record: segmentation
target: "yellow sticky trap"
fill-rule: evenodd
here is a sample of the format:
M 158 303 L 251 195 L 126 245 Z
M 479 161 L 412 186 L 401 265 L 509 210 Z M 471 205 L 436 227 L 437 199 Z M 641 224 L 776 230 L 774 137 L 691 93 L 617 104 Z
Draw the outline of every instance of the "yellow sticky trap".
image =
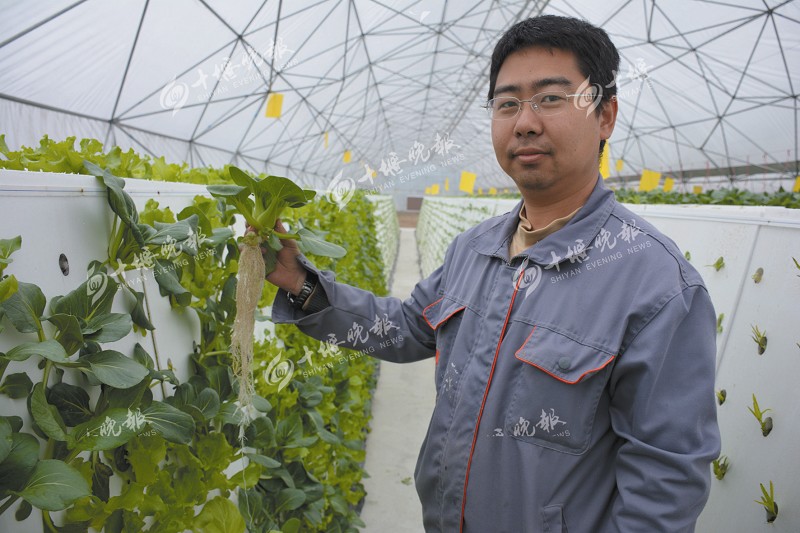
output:
M 444 184 L 444 189 L 445 191 L 449 191 L 449 178 L 446 178 Z
M 496 195 L 497 193 L 497 189 L 495 187 L 491 187 L 489 190 L 489 194 L 492 195 Z
M 351 151 L 347 150 L 346 150 L 343 155 L 343 162 L 345 163 L 349 163 L 351 160 Z
M 663 188 L 664 192 L 668 192 L 672 190 L 674 186 L 674 180 L 673 178 L 667 177 L 664 182 Z
M 797 176 L 794 184 L 793 191 L 794 193 L 800 192 L 800 176 Z
M 643 169 L 638 189 L 640 191 L 646 192 L 647 191 L 651 191 L 658 187 L 660 181 L 661 173 L 647 169 Z
M 478 189 L 478 194 L 481 195 L 483 195 L 483 189 L 481 188 Z
M 329 144 L 329 132 L 325 131 L 327 132 L 324 132 L 324 148 L 327 149 Z
M 622 159 L 618 159 L 617 161 L 616 159 L 616 170 L 617 172 L 621 172 L 622 171 L 624 166 L 624 162 Z
M 703 190 L 702 186 L 696 185 L 694 186 L 693 187 L 693 193 L 696 194 L 700 194 L 704 191 Z
M 477 174 L 466 171 L 462 171 L 460 178 L 459 186 L 459 190 L 465 192 L 469 194 L 473 194 L 474 190 L 474 185 L 476 180 Z
M 607 141 L 605 145 L 600 159 L 600 163 L 599 170 L 601 175 L 603 179 L 607 179 L 610 175 L 610 155 L 609 157 L 610 149 L 610 145 Z
M 266 110 L 266 118 L 278 118 L 281 116 L 283 99 L 284 95 L 280 93 L 271 93 L 268 99 Z
M 439 184 L 433 184 L 431 187 L 431 194 L 435 195 L 439 194 Z

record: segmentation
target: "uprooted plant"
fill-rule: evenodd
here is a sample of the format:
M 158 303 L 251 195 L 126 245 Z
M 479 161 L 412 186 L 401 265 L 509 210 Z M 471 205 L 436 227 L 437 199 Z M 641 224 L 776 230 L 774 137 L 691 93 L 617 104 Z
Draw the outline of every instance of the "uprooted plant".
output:
M 294 233 L 280 233 L 274 227 L 284 209 L 302 207 L 314 198 L 316 191 L 304 190 L 287 178 L 271 175 L 261 179 L 255 179 L 236 167 L 229 167 L 230 175 L 234 185 L 212 185 L 207 188 L 213 196 L 224 200 L 233 213 L 243 217 L 248 228 L 241 240 L 242 247 L 238 265 L 238 282 L 236 292 L 236 315 L 231 338 L 231 353 L 234 370 L 239 380 L 239 396 L 240 406 L 247 417 L 254 389 L 251 373 L 253 356 L 253 332 L 256 308 L 262 292 L 265 276 L 274 270 L 277 262 L 277 253 L 282 247 L 281 240 L 291 239 L 296 240 L 301 251 L 334 258 L 344 257 L 346 250 L 324 240 L 325 233 L 300 226 Z M 267 243 L 266 252 L 262 253 L 261 243 Z

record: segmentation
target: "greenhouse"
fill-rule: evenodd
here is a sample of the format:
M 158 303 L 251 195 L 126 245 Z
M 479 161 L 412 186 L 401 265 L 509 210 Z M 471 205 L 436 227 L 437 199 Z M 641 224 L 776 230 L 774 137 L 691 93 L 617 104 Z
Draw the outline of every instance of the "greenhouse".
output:
M 800 477 L 794 450 L 800 440 L 800 403 L 793 380 L 800 368 L 800 102 L 800 2 L 793 0 L 467 0 L 123 0 L 0 0 L 0 400 L 0 532 L 412 533 L 669 531 L 800 532 Z

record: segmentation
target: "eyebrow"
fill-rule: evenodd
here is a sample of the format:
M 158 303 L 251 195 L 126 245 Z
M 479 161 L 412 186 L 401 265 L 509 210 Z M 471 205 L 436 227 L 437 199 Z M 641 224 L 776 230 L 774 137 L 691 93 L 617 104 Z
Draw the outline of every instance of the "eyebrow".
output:
M 572 86 L 574 82 L 564 77 L 552 77 L 548 78 L 545 78 L 538 80 L 530 85 L 531 90 L 537 91 L 545 87 L 555 85 L 565 87 Z M 517 93 L 521 92 L 521 86 L 513 84 L 508 84 L 498 87 L 496 87 L 493 96 L 504 93 Z

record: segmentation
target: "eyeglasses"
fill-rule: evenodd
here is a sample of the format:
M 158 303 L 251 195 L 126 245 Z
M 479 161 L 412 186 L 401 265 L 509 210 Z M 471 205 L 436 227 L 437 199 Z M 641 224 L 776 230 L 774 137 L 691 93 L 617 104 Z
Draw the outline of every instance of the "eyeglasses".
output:
M 524 102 L 528 102 L 534 111 L 544 116 L 556 115 L 563 112 L 568 106 L 569 97 L 581 96 L 586 98 L 584 107 L 588 107 L 594 101 L 595 95 L 591 93 L 568 94 L 563 91 L 547 91 L 535 95 L 528 100 L 521 100 L 515 97 L 498 97 L 487 101 L 484 106 L 492 120 L 503 120 L 515 118 L 519 114 Z

